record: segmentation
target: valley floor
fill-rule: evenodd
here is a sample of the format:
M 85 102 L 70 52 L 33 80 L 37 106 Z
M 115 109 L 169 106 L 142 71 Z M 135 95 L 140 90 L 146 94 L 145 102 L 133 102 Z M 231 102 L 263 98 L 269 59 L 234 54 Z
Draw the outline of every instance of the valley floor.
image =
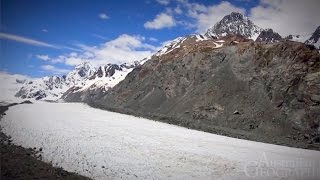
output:
M 238 139 L 188 129 L 172 125 L 132 116 L 95 109 L 83 104 L 69 103 L 53 103 L 37 102 L 33 104 L 24 104 L 10 107 L 0 122 L 4 133 L 11 136 L 14 144 L 29 148 L 42 148 L 41 155 L 43 160 L 51 163 L 68 171 L 75 172 L 94 179 L 251 179 L 320 179 L 320 152 L 309 150 L 293 148 Z

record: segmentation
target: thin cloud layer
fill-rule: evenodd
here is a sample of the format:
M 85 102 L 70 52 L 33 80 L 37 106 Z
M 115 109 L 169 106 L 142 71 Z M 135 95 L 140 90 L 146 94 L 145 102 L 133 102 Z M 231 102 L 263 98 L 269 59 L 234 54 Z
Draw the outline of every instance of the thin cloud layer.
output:
M 164 5 L 168 5 L 170 2 L 170 0 L 156 0 L 158 3 Z
M 50 60 L 49 56 L 47 55 L 36 55 L 37 58 L 41 60 L 46 61 Z
M 55 74 L 64 74 L 69 72 L 70 70 L 58 68 L 52 65 L 44 65 L 40 67 L 42 68 L 40 69 L 47 71 L 49 71 Z
M 79 49 L 74 48 L 67 46 L 62 46 L 50 44 L 42 41 L 40 41 L 26 37 L 24 37 L 12 34 L 6 33 L 4 33 L 0 32 L 0 39 L 5 39 L 14 41 L 30 45 L 35 46 L 42 47 L 46 47 L 56 49 L 66 49 L 75 51 L 79 51 Z
M 100 13 L 99 16 L 99 18 L 104 20 L 109 19 L 109 15 L 108 17 L 105 13 Z
M 0 39 L 6 39 L 15 41 L 31 45 L 35 46 L 39 46 L 52 48 L 59 49 L 59 47 L 55 45 L 54 45 L 44 42 L 29 38 L 15 35 L 6 33 L 1 33 L 0 31 Z

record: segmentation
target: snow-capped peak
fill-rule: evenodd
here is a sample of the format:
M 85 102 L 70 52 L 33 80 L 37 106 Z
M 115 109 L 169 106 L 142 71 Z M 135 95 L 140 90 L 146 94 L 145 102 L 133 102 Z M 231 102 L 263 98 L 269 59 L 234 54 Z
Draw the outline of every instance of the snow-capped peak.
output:
M 91 90 L 92 88 L 97 89 L 103 89 L 105 93 L 109 88 L 111 88 L 117 84 L 125 78 L 128 73 L 130 73 L 137 64 L 135 63 L 131 64 L 127 63 L 124 63 L 119 65 L 117 64 L 109 64 L 102 66 L 98 67 L 97 69 L 91 77 L 86 81 L 85 80 L 85 84 L 81 86 L 77 85 L 76 84 L 77 88 L 72 88 L 77 90 L 72 92 L 68 92 L 69 94 L 72 93 L 82 91 L 89 89 Z
M 320 47 L 320 39 L 319 41 L 320 37 L 320 27 L 319 25 L 315 31 L 311 36 L 305 43 L 308 44 L 314 45 L 315 47 L 319 49 Z
M 75 69 L 67 74 L 66 79 L 67 83 L 71 85 L 71 86 L 76 85 L 84 84 L 83 83 L 84 81 L 93 75 L 96 71 L 96 69 L 88 62 L 84 62 L 75 67 Z
M 247 38 L 255 40 L 259 35 L 262 30 L 261 28 L 255 25 L 254 24 L 248 17 L 246 17 L 240 13 L 236 12 L 232 12 L 231 14 L 225 16 L 222 20 L 217 23 L 205 33 L 206 38 L 207 37 L 214 38 L 214 39 L 222 37 L 229 35 L 241 35 Z

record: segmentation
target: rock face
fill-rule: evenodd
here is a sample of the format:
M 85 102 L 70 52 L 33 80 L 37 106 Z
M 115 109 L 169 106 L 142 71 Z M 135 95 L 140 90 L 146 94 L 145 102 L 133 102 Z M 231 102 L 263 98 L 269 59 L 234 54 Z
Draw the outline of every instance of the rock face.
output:
M 319 41 L 320 35 L 320 26 L 318 26 L 314 33 L 312 35 L 305 43 L 307 44 L 314 45 L 316 48 L 320 49 L 320 39 Z
M 88 83 L 84 87 L 78 86 L 74 86 L 69 89 L 65 92 L 61 98 L 67 101 L 76 102 L 87 102 L 93 100 L 95 96 L 101 96 L 101 94 L 105 94 L 109 89 L 117 84 L 127 76 L 127 74 L 131 72 L 133 68 L 138 68 L 144 63 L 138 62 L 134 64 L 129 65 L 127 64 L 123 64 L 119 66 L 110 64 L 106 66 L 101 66 L 97 71 L 90 79 L 93 78 L 95 83 Z M 160 57 L 168 55 L 166 54 L 179 53 L 187 53 L 194 46 L 198 46 L 202 48 L 212 49 L 221 47 L 225 44 L 229 44 L 233 41 L 237 40 L 240 42 L 248 40 L 243 37 L 237 37 L 233 38 L 225 37 L 223 41 L 223 39 L 215 41 L 211 40 L 199 35 L 192 35 L 185 37 L 179 37 L 165 45 L 164 47 L 154 54 L 154 57 Z M 101 86 L 99 79 L 103 79 L 103 83 L 108 85 L 106 86 Z M 184 51 L 179 51 L 184 48 Z M 111 81 L 112 80 L 111 84 L 107 81 Z M 101 78 L 105 76 L 107 78 Z M 114 71 L 116 72 L 114 75 Z M 175 55 L 178 56 L 178 54 Z
M 249 41 L 242 37 L 229 37 L 222 40 L 208 40 L 198 41 L 188 38 L 178 45 L 181 46 L 159 56 L 154 56 L 144 64 L 135 68 L 125 79 L 106 93 L 95 92 L 84 101 L 92 106 L 142 116 L 209 132 L 220 132 L 225 135 L 231 132 L 232 136 L 241 137 L 273 143 L 288 143 L 287 141 L 282 142 L 281 138 L 293 137 L 296 141 L 290 145 L 297 146 L 301 141 L 302 145 L 308 141 L 302 134 L 307 134 L 312 137 L 319 133 L 320 111 L 320 57 L 317 50 L 312 50 L 302 43 L 287 41 L 269 44 L 262 44 Z
M 260 35 L 257 37 L 256 42 L 272 42 L 270 43 L 278 42 L 282 40 L 282 38 L 279 34 L 275 32 L 271 29 L 264 29 L 266 30 L 261 31 Z M 288 38 L 290 38 L 289 36 Z M 292 36 L 291 37 L 292 39 Z
M 233 12 L 232 13 L 226 16 L 220 21 L 217 23 L 205 33 L 205 37 L 220 38 L 229 35 L 240 35 L 250 39 L 256 40 L 256 39 L 262 30 L 261 28 L 255 25 L 252 21 L 247 18 L 249 17 L 244 17 L 241 13 Z

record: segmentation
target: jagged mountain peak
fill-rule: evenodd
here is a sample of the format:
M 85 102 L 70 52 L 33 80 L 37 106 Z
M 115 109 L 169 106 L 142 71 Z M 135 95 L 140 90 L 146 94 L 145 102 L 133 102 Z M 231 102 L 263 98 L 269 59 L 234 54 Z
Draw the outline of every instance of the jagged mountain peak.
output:
M 256 42 L 269 42 L 273 43 L 274 42 L 278 42 L 282 40 L 282 37 L 276 32 L 272 30 L 274 29 L 269 28 L 267 29 L 262 30 L 258 37 L 257 36 Z
M 124 71 L 128 69 L 134 68 L 137 64 L 138 65 L 137 62 L 133 62 L 135 63 L 130 63 L 114 64 L 110 63 L 106 65 L 99 66 L 95 72 L 90 78 L 91 79 L 93 79 L 97 77 L 99 78 L 104 77 L 112 77 L 116 72 L 117 71 Z
M 230 13 L 230 14 L 223 17 L 222 21 L 230 21 L 228 22 L 232 21 L 245 20 L 245 19 L 247 20 L 246 16 L 245 18 L 244 15 L 238 12 L 234 12 Z
M 318 26 L 315 31 L 308 40 L 307 39 L 305 43 L 308 44 L 313 45 L 317 48 L 319 49 L 320 47 L 320 39 L 319 41 L 320 35 L 320 26 Z
M 72 76 L 75 74 L 77 74 L 81 77 L 87 77 L 92 75 L 96 70 L 89 62 L 84 62 L 76 66 L 74 70 L 67 75 L 68 77 L 70 73 L 71 77 Z
M 232 13 L 223 17 L 221 21 L 217 22 L 213 27 L 208 29 L 208 30 L 205 34 L 206 37 L 214 38 L 214 39 L 222 37 L 229 35 L 241 35 L 247 38 L 251 39 L 256 40 L 256 39 L 262 30 L 261 28 L 255 25 L 254 24 L 249 18 L 238 12 L 232 12 Z

